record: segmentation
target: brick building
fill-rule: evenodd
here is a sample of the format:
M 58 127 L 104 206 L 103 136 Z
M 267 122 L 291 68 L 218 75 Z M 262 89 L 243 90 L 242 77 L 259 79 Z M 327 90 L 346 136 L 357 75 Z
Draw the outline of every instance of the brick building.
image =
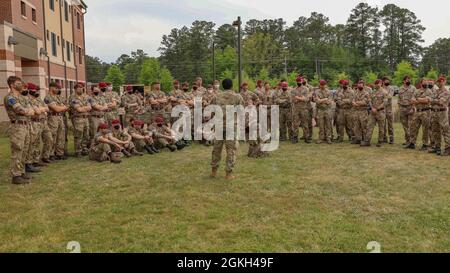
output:
M 11 75 L 22 77 L 25 82 L 31 82 L 40 86 L 44 95 L 50 81 L 55 81 L 63 85 L 63 94 L 67 95 L 71 93 L 76 82 L 86 82 L 85 53 L 84 16 L 88 8 L 82 0 L 0 0 L 0 124 L 8 121 L 3 103 L 3 99 L 9 91 L 6 80 Z

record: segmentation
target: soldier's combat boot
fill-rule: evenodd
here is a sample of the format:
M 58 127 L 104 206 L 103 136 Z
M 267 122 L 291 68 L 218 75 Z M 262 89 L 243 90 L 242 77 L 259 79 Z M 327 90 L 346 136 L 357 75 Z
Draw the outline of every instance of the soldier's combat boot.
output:
M 16 185 L 20 185 L 29 184 L 30 182 L 22 177 L 21 176 L 17 176 L 12 178 L 12 184 Z
M 175 144 L 178 150 L 182 150 L 186 147 L 184 143 L 180 141 L 179 141 Z
M 327 142 L 327 144 L 331 145 L 332 144 L 332 140 L 330 139 L 328 139 Z
M 175 152 L 177 149 L 177 147 L 173 145 L 168 145 L 166 146 L 171 152 Z
M 226 175 L 226 177 L 224 177 L 228 180 L 232 180 L 235 179 L 235 178 L 232 172 L 230 171 L 229 173 L 227 170 Z
M 78 152 L 74 154 L 74 157 L 77 158 L 81 158 L 82 156 L 81 152 Z
M 299 142 L 299 141 L 298 137 L 293 137 L 292 140 L 292 144 L 298 144 Z
M 123 149 L 122 152 L 123 153 L 125 157 L 129 158 L 133 155 L 125 149 Z
M 372 145 L 370 143 L 366 141 L 362 141 L 360 145 L 362 147 L 369 147 Z
M 157 148 L 155 147 L 157 146 L 151 145 L 150 147 L 155 154 L 162 152 Z
M 45 167 L 49 165 L 42 162 L 37 162 L 39 163 L 33 163 L 33 166 L 37 168 L 41 167 Z
M 144 154 L 139 152 L 135 149 L 132 150 L 132 155 L 137 156 L 143 156 Z
M 429 147 L 429 146 L 424 144 L 421 148 L 420 150 L 423 151 L 427 151 Z
M 83 150 L 81 154 L 83 156 L 88 156 L 89 154 L 89 150 Z
M 210 178 L 216 178 L 217 176 L 217 174 L 218 168 L 213 167 L 211 173 Z
M 442 151 L 442 156 L 450 156 L 450 148 L 446 148 L 444 151 L 443 153 Z
M 52 162 L 56 161 L 56 157 L 55 156 L 51 156 L 50 155 L 49 160 Z
M 383 147 L 381 146 L 387 142 L 378 142 L 376 146 L 376 147 L 380 147 L 378 148 Z
M 45 158 L 41 159 L 42 162 L 49 164 L 51 164 L 51 161 L 49 159 Z
M 410 149 L 415 150 L 416 149 L 416 145 L 412 143 L 410 143 L 410 144 L 404 147 L 404 149 Z
M 316 144 L 322 144 L 322 139 L 321 141 L 320 139 L 316 141 Z
M 26 180 L 31 180 L 32 179 L 31 175 L 30 175 L 26 173 L 24 173 L 24 175 L 23 173 L 21 177 Z
M 146 145 L 145 148 L 145 150 L 149 153 L 147 154 L 153 155 L 154 153 L 154 152 L 151 147 L 150 145 Z
M 442 154 L 441 150 L 442 149 L 438 148 L 436 150 L 436 155 L 441 156 Z
M 391 137 L 390 138 L 389 144 L 392 145 L 394 144 L 394 139 L 395 138 Z
M 38 168 L 34 167 L 30 164 L 25 164 L 25 171 L 28 173 L 38 173 L 42 171 Z
M 432 154 L 436 154 L 437 152 L 437 148 L 436 147 L 432 147 L 428 152 Z

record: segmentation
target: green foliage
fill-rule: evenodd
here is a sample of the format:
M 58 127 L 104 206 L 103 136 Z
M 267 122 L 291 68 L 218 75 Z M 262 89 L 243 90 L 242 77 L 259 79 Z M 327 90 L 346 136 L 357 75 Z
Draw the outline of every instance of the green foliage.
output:
M 110 67 L 104 80 L 107 82 L 111 82 L 113 85 L 113 90 L 118 92 L 120 89 L 120 88 L 124 83 L 124 76 L 121 71 L 118 65 L 114 65 Z
M 160 73 L 160 77 L 161 87 L 163 91 L 168 92 L 172 91 L 173 86 L 173 82 L 174 80 L 171 74 L 170 70 L 169 70 L 166 68 L 162 68 Z
M 374 82 L 378 79 L 378 75 L 375 73 L 371 71 L 368 71 L 364 73 L 363 77 L 362 77 L 366 84 L 374 84 Z
M 427 72 L 426 76 L 424 76 L 428 79 L 433 79 L 435 81 L 437 80 L 439 76 L 439 72 L 433 68 L 431 68 L 431 70 Z
M 139 82 L 147 86 L 151 85 L 151 83 L 156 81 L 160 79 L 161 75 L 161 67 L 159 61 L 155 58 L 151 58 L 143 62 L 140 74 Z
M 313 79 L 310 80 L 309 84 L 315 86 L 317 86 L 318 85 L 320 80 L 321 80 L 319 77 L 319 75 L 315 74 L 313 78 Z
M 406 61 L 403 61 L 397 65 L 397 69 L 395 72 L 393 80 L 396 85 L 401 86 L 403 83 L 403 79 L 406 75 L 407 76 L 411 77 L 412 81 L 412 82 L 416 82 L 418 73 L 412 66 L 410 62 Z

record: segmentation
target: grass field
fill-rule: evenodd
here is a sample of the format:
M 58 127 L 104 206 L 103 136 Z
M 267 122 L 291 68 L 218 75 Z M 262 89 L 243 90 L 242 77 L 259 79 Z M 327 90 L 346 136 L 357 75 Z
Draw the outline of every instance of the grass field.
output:
M 417 151 L 406 151 L 399 145 L 365 149 L 347 144 L 329 146 L 285 143 L 267 159 L 251 160 L 245 157 L 247 146 L 241 144 L 236 171 L 237 179 L 230 183 L 221 178 L 213 180 L 208 179 L 211 148 L 196 145 L 179 153 L 171 154 L 167 152 L 159 155 L 127 159 L 120 166 L 73 159 L 51 165 L 42 174 L 36 175 L 33 184 L 19 187 L 11 185 L 8 173 L 9 157 L 8 139 L 2 138 L 0 142 L 0 201 L 0 252 L 68 252 L 66 246 L 69 241 L 80 241 L 82 252 L 368 252 L 366 246 L 369 241 L 379 241 L 383 252 L 450 252 L 450 158 L 444 158 Z

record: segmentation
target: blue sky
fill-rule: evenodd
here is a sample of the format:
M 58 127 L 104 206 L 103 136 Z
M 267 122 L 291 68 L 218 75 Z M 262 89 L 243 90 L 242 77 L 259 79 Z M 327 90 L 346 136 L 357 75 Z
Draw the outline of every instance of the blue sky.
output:
M 152 56 L 159 56 L 158 48 L 163 35 L 169 33 L 171 29 L 191 24 L 194 20 L 206 20 L 215 22 L 217 26 L 234 21 L 237 16 L 241 16 L 244 22 L 250 19 L 279 18 L 284 18 L 290 26 L 299 16 L 307 16 L 315 10 L 328 16 L 332 24 L 345 23 L 352 9 L 361 1 L 353 0 L 334 1 L 330 0 L 276 0 L 185 0 L 85 0 L 88 6 L 88 11 L 86 18 L 87 54 L 99 57 L 105 61 L 112 62 L 123 53 L 129 53 L 137 48 L 142 49 Z M 435 0 L 422 1 L 416 0 L 398 0 L 394 1 L 372 0 L 367 2 L 372 5 L 381 7 L 388 3 L 393 3 L 413 11 L 421 19 L 423 24 L 427 29 L 424 33 L 425 45 L 429 45 L 438 38 L 450 38 L 450 5 L 449 1 Z

